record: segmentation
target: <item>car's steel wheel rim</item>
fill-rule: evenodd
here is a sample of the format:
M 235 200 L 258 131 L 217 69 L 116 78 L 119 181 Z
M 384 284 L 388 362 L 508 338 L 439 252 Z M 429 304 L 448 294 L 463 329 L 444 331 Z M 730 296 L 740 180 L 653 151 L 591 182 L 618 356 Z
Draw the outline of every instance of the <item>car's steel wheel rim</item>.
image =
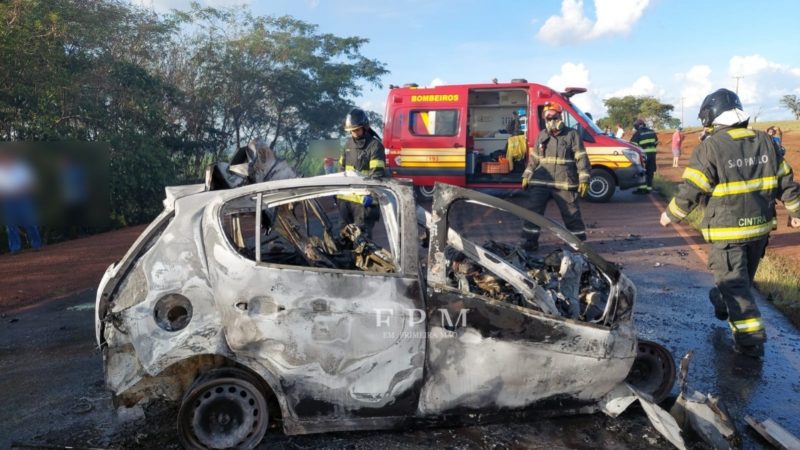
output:
M 662 401 L 669 395 L 675 381 L 675 364 L 671 353 L 661 345 L 651 341 L 639 340 L 637 347 L 637 355 L 626 380 L 630 384 L 640 390 L 651 395 L 656 404 Z
M 225 449 L 229 448 L 246 449 L 255 447 L 263 437 L 268 427 L 268 409 L 263 395 L 252 383 L 236 378 L 220 378 L 202 383 L 194 388 L 184 399 L 179 415 L 179 430 L 182 440 L 191 447 L 210 449 Z

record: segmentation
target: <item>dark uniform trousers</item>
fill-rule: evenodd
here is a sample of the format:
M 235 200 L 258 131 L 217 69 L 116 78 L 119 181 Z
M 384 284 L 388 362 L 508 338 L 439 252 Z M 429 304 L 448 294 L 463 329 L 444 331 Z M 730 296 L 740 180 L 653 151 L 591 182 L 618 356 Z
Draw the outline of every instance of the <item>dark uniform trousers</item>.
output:
M 728 313 L 730 323 L 761 317 L 751 290 L 752 282 L 761 259 L 764 256 L 769 237 L 764 237 L 758 240 L 741 243 L 712 243 L 708 264 L 714 275 L 716 284 Z M 763 328 L 752 332 L 734 330 L 733 336 L 736 344 L 748 346 L 763 343 L 766 339 L 766 334 Z
M 645 156 L 646 186 L 652 189 L 653 183 L 654 175 L 657 170 L 656 155 L 657 155 L 656 151 L 645 151 Z
M 552 198 L 555 202 L 559 209 L 566 228 L 582 240 L 586 240 L 586 234 L 585 227 L 578 204 L 578 192 L 556 189 L 550 187 L 538 186 L 534 186 L 528 189 L 527 204 L 527 208 L 540 215 L 544 215 L 547 205 Z M 523 226 L 522 236 L 527 246 L 537 246 L 540 233 L 539 227 L 527 221 Z

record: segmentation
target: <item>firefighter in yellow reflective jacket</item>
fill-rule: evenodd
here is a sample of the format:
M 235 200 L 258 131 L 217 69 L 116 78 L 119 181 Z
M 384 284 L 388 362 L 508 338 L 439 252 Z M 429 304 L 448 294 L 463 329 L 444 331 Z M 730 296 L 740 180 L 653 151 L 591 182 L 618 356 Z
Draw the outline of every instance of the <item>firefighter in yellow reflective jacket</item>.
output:
M 792 169 L 782 157 L 777 146 L 766 133 L 747 129 L 749 117 L 744 111 L 737 95 L 726 89 L 721 89 L 706 97 L 700 108 L 699 117 L 704 127 L 713 127 L 713 131 L 693 152 L 690 162 L 683 175 L 684 182 L 660 219 L 662 225 L 683 220 L 697 205 L 705 205 L 705 212 L 701 224 L 701 231 L 706 241 L 710 242 L 709 268 L 713 271 L 716 285 L 709 294 L 717 319 L 728 320 L 733 333 L 734 348 L 741 353 L 757 357 L 763 355 L 763 344 L 766 339 L 765 327 L 751 293 L 751 284 L 757 268 L 766 248 L 769 234 L 773 227 L 775 200 L 782 201 L 791 218 L 791 227 L 800 227 L 800 187 L 793 180 Z
M 641 148 L 645 155 L 646 159 L 645 165 L 646 175 L 646 183 L 633 192 L 639 194 L 646 194 L 651 192 L 654 175 L 657 169 L 656 159 L 658 139 L 656 132 L 647 127 L 645 123 L 642 119 L 636 119 L 633 125 L 635 131 L 631 138 L 630 142 Z
M 537 137 L 536 146 L 531 152 L 528 164 L 522 176 L 522 186 L 524 190 L 531 186 L 527 197 L 528 207 L 537 214 L 544 214 L 548 202 L 551 198 L 556 202 L 567 229 L 582 240 L 586 240 L 586 233 L 578 202 L 578 196 L 585 196 L 590 178 L 590 163 L 580 135 L 576 130 L 565 126 L 562 120 L 563 108 L 557 103 L 546 102 L 543 109 L 543 116 L 545 120 L 545 127 Z M 532 251 L 538 249 L 539 228 L 532 224 L 525 222 L 522 229 L 523 248 Z
M 340 166 L 346 171 L 355 171 L 370 178 L 380 178 L 384 177 L 385 159 L 385 151 L 380 138 L 370 127 L 367 114 L 361 108 L 354 108 L 346 115 L 344 129 L 351 134 L 346 143 L 343 154 L 339 162 Z M 360 227 L 367 236 L 371 237 L 373 227 L 380 218 L 380 212 L 371 195 L 337 195 L 342 228 L 348 224 L 353 223 Z

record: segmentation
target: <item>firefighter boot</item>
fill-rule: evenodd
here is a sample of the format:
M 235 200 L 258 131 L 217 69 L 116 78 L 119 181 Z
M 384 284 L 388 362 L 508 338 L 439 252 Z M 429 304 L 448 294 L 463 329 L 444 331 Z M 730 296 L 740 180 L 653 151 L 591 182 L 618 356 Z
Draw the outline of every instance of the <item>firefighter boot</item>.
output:
M 764 343 L 749 345 L 737 344 L 736 342 L 734 345 L 734 351 L 738 353 L 749 357 L 756 358 L 762 358 L 764 355 Z
M 724 321 L 728 319 L 728 313 L 727 308 L 723 300 L 722 295 L 718 287 L 712 287 L 709 292 L 709 299 L 714 308 L 714 312 L 715 316 L 718 320 Z
M 764 344 L 766 340 L 766 332 L 763 328 L 760 318 L 753 318 L 731 323 L 733 333 L 734 347 L 734 351 L 743 355 L 755 358 L 761 358 L 764 354 Z M 751 322 L 760 328 L 752 331 L 737 331 L 737 324 L 745 323 Z

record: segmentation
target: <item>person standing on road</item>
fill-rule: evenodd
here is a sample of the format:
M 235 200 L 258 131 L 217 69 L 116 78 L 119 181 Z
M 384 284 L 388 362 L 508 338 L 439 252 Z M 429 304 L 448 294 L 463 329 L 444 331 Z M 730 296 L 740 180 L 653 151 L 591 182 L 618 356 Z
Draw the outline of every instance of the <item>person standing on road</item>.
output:
M 652 129 L 648 128 L 642 119 L 637 119 L 634 123 L 634 133 L 631 138 L 630 142 L 640 147 L 645 154 L 646 158 L 646 184 L 639 187 L 634 193 L 641 194 L 646 194 L 652 192 L 652 187 L 653 177 L 657 169 L 656 158 L 658 139 L 656 134 Z
M 616 125 L 617 127 L 615 137 L 618 139 L 622 139 L 624 135 L 624 129 L 620 123 L 617 123 Z
M 30 246 L 35 250 L 39 250 L 43 244 L 38 230 L 36 208 L 34 197 L 36 182 L 35 174 L 27 161 L 3 149 L 0 153 L 0 211 L 2 211 L 2 218 L 6 228 L 9 250 L 11 254 L 19 252 L 22 248 L 22 243 L 19 231 L 20 227 L 24 229 Z
M 682 127 L 679 126 L 673 134 L 672 137 L 672 147 L 673 163 L 672 167 L 676 168 L 679 167 L 679 158 L 681 153 L 681 149 L 684 138 L 682 131 Z
M 782 155 L 785 155 L 785 150 L 782 144 L 783 133 L 780 127 L 771 126 L 766 129 L 767 133 L 773 140 L 778 146 L 780 150 Z
M 370 178 L 380 178 L 384 177 L 385 159 L 385 150 L 380 138 L 370 127 L 366 112 L 359 108 L 354 108 L 346 115 L 344 129 L 351 134 L 346 143 L 343 154 L 339 162 L 341 168 L 346 171 L 356 171 Z M 367 237 L 371 237 L 373 227 L 380 217 L 380 213 L 371 195 L 337 195 L 339 207 L 343 229 L 346 224 L 353 223 L 361 228 Z
M 546 102 L 543 109 L 545 128 L 538 135 L 535 147 L 531 152 L 527 166 L 522 176 L 522 188 L 526 189 L 531 185 L 528 197 L 529 208 L 539 214 L 544 214 L 547 204 L 551 198 L 556 202 L 567 229 L 582 240 L 586 240 L 586 233 L 578 202 L 578 196 L 584 196 L 587 192 L 590 175 L 590 163 L 580 135 L 576 130 L 565 126 L 562 120 L 563 109 L 558 103 Z M 525 222 L 522 229 L 523 248 L 532 251 L 538 250 L 539 228 L 533 224 Z
M 734 347 L 738 352 L 755 357 L 763 356 L 763 345 L 767 338 L 764 324 L 751 292 L 752 280 L 767 246 L 769 234 L 773 227 L 776 200 L 782 201 L 791 216 L 790 225 L 794 228 L 800 227 L 800 186 L 794 182 L 792 169 L 779 152 L 778 147 L 766 133 L 746 128 L 750 117 L 743 111 L 739 97 L 730 90 L 720 89 L 705 98 L 700 108 L 699 117 L 704 127 L 714 127 L 709 135 L 693 152 L 689 165 L 685 170 L 679 191 L 660 218 L 663 226 L 682 220 L 698 205 L 706 205 L 700 229 L 705 239 L 712 244 L 709 259 L 709 268 L 713 271 L 716 285 L 708 294 L 716 316 L 719 320 L 728 320 L 733 333 Z

